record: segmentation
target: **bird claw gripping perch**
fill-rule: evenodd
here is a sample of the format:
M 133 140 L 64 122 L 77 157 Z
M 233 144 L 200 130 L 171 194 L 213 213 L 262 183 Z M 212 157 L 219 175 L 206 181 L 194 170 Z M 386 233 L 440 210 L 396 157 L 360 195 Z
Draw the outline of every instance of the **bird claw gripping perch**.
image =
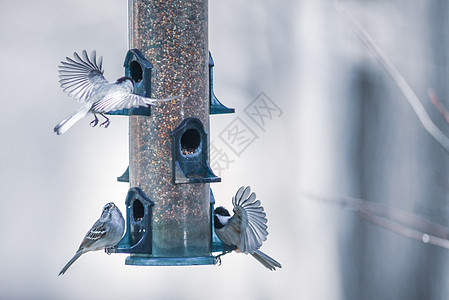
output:
M 229 250 L 226 250 L 228 251 L 224 251 L 220 254 L 214 257 L 215 259 L 215 264 L 219 266 L 221 265 L 221 256 L 225 255 L 233 251 Z
M 115 249 L 117 249 L 117 246 L 112 246 L 114 247 L 109 247 L 104 249 L 106 254 L 111 255 L 112 253 L 116 253 Z

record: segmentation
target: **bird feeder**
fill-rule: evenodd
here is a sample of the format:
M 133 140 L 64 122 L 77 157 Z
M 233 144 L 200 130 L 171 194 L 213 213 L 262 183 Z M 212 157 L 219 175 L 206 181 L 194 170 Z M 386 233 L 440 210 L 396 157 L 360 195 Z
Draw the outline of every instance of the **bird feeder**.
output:
M 214 95 L 212 81 L 214 63 L 208 49 L 208 0 L 184 1 L 129 0 L 130 48 L 125 59 L 125 74 L 134 80 L 136 94 L 154 98 L 165 98 L 171 96 L 180 96 L 175 100 L 162 102 L 148 108 L 117 111 L 110 114 L 129 115 L 129 130 L 130 158 L 128 170 L 117 180 L 130 183 L 130 189 L 126 197 L 126 233 L 115 249 L 115 253 L 130 253 L 125 262 L 129 265 L 200 265 L 216 263 L 211 252 L 227 250 L 227 246 L 220 242 L 213 231 L 213 210 L 214 202 L 210 183 L 222 181 L 212 171 L 209 164 L 209 115 L 235 112 L 220 103 Z

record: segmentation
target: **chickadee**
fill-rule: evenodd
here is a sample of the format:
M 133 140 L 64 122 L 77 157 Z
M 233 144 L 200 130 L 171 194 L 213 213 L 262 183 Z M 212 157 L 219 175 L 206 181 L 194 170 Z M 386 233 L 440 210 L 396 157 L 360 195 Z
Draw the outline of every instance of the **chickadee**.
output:
M 119 209 L 111 202 L 104 206 L 101 216 L 87 233 L 84 238 L 78 250 L 71 260 L 63 267 L 58 276 L 64 274 L 71 265 L 83 254 L 87 252 L 111 248 L 117 245 L 124 233 L 125 227 L 125 221 Z
M 280 263 L 275 260 L 258 249 L 267 238 L 268 233 L 266 224 L 267 222 L 266 215 L 260 201 L 256 199 L 255 193 L 251 193 L 250 187 L 240 188 L 232 199 L 233 209 L 234 215 L 231 217 L 228 211 L 222 207 L 217 207 L 214 212 L 214 223 L 215 231 L 220 240 L 227 245 L 238 247 L 235 251 L 250 254 L 267 268 L 271 270 L 282 267 Z
M 100 126 L 108 127 L 110 122 L 104 114 L 112 111 L 152 105 L 157 102 L 173 100 L 179 97 L 173 97 L 162 99 L 152 99 L 133 94 L 134 87 L 134 83 L 132 79 L 128 77 L 122 77 L 113 83 L 108 82 L 103 76 L 102 63 L 102 57 L 99 58 L 99 62 L 97 64 L 96 53 L 94 50 L 89 59 L 86 50 L 82 50 L 82 59 L 75 51 L 74 56 L 75 60 L 66 56 L 66 61 L 61 61 L 62 65 L 59 66 L 59 79 L 60 85 L 64 92 L 71 96 L 80 102 L 86 102 L 83 106 L 68 117 L 55 126 L 54 131 L 59 135 L 65 132 L 78 121 L 87 116 L 88 112 L 94 114 L 95 119 L 90 123 L 92 127 L 95 127 L 99 121 L 96 114 L 102 115 L 106 120 Z

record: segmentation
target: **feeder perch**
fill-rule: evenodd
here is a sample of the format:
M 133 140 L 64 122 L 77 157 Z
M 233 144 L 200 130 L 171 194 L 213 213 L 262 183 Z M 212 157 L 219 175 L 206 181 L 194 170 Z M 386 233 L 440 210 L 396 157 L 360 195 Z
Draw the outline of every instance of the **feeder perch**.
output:
M 117 181 L 122 182 L 129 182 L 129 166 L 126 170 L 121 176 L 117 177 Z
M 209 88 L 210 110 L 210 114 L 224 114 L 233 113 L 235 112 L 234 108 L 229 108 L 225 106 L 219 101 L 215 95 L 213 88 L 213 72 L 214 62 L 210 50 L 209 52 Z

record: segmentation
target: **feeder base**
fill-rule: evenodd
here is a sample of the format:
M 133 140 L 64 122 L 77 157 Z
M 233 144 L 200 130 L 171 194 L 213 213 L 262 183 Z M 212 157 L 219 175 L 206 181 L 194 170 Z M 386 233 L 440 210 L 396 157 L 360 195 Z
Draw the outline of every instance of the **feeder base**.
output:
M 178 266 L 201 265 L 215 265 L 215 260 L 214 256 L 192 257 L 154 257 L 142 255 L 131 255 L 126 258 L 125 263 L 127 265 L 153 266 Z

